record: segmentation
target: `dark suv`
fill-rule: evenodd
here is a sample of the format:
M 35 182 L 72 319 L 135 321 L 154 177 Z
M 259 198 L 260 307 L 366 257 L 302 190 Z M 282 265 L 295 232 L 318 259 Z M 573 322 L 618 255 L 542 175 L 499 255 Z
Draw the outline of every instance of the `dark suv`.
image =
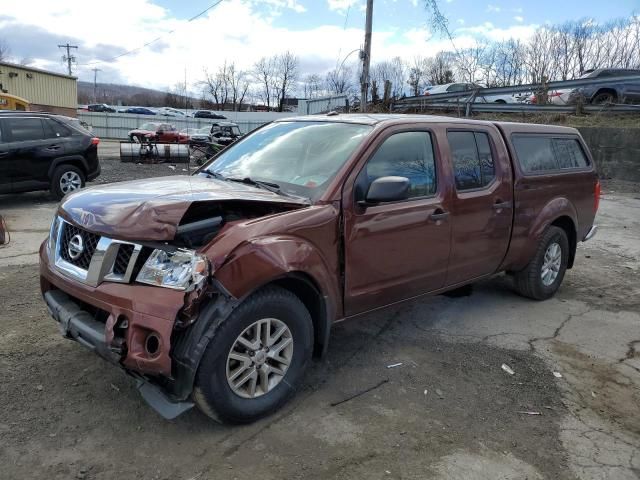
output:
M 5 111 L 0 113 L 0 193 L 50 190 L 58 199 L 75 190 L 84 187 L 85 182 L 95 179 L 100 173 L 100 167 L 97 151 L 98 140 L 75 119 L 63 116 L 44 113 Z

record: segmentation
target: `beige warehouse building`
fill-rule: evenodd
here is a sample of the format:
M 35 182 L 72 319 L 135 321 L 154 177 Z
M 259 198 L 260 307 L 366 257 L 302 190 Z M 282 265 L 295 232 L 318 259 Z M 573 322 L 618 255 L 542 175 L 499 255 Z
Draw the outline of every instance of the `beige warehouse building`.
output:
M 46 111 L 75 117 L 77 113 L 77 78 L 71 76 L 4 62 L 0 62 L 0 91 L 23 98 L 31 103 L 30 110 L 39 111 Z

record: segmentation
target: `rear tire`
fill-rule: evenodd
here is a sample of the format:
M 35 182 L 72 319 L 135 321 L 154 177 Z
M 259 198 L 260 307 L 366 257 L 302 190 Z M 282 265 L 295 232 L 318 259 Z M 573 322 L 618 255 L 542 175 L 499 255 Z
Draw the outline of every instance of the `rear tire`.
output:
M 616 102 L 616 95 L 610 92 L 603 92 L 599 93 L 593 98 L 592 103 L 596 105 L 599 105 L 612 104 Z
M 61 200 L 66 195 L 82 188 L 85 186 L 85 175 L 80 169 L 72 165 L 61 165 L 55 169 L 51 179 L 50 189 L 57 200 Z
M 566 232 L 561 228 L 554 226 L 550 226 L 545 233 L 540 242 L 534 256 L 525 269 L 515 273 L 514 278 L 516 290 L 523 296 L 538 300 L 544 300 L 553 296 L 560 287 L 566 271 L 569 255 L 569 242 Z
M 208 345 L 198 368 L 193 397 L 199 408 L 213 419 L 233 423 L 249 423 L 276 411 L 291 398 L 299 386 L 312 355 L 313 345 L 313 328 L 311 316 L 301 300 L 288 290 L 272 286 L 258 291 L 241 303 L 218 329 Z

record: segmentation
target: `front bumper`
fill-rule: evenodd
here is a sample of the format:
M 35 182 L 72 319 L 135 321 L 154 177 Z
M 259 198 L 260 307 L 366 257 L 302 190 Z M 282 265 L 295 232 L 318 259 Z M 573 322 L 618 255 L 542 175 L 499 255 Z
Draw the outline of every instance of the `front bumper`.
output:
M 190 401 L 185 401 L 186 395 L 175 396 L 171 387 L 175 382 L 173 364 L 170 354 L 174 323 L 180 309 L 184 304 L 184 293 L 150 286 L 105 282 L 95 288 L 67 277 L 55 267 L 49 257 L 46 242 L 40 247 L 40 278 L 42 294 L 49 311 L 58 324 L 63 336 L 75 340 L 108 361 L 121 367 L 138 380 L 138 387 L 145 400 L 165 418 L 173 418 L 194 405 Z M 145 343 L 149 335 L 154 335 L 158 340 L 157 352 L 150 354 Z

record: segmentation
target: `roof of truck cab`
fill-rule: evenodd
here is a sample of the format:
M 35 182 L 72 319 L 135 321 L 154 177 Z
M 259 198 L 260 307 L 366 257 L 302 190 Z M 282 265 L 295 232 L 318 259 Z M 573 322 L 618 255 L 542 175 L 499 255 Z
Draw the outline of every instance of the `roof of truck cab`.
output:
M 276 122 L 294 121 L 298 122 L 302 121 L 348 123 L 371 125 L 376 125 L 385 123 L 450 123 L 471 124 L 487 126 L 496 126 L 506 135 L 513 133 L 539 133 L 574 134 L 578 133 L 574 128 L 551 125 L 511 122 L 502 122 L 432 115 L 404 114 L 335 114 L 311 115 L 283 118 Z

